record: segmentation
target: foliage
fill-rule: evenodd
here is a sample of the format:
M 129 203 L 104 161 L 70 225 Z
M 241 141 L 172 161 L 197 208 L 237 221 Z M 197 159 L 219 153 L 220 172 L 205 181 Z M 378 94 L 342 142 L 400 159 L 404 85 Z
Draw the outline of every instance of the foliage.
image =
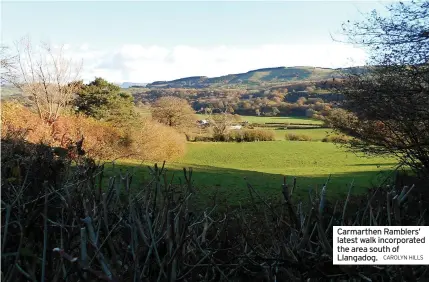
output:
M 180 131 L 185 132 L 192 128 L 196 126 L 196 119 L 195 112 L 186 100 L 181 98 L 170 96 L 162 97 L 156 100 L 152 106 L 151 111 L 153 119 L 159 122 L 168 126 L 176 128 Z
M 275 135 L 273 131 L 272 130 L 252 129 L 241 129 L 239 130 L 234 130 L 230 132 L 227 136 L 227 141 L 242 142 L 268 141 L 274 141 L 275 139 Z
M 254 129 L 235 129 L 229 131 L 226 133 L 214 135 L 210 138 L 205 138 L 201 136 L 193 139 L 193 141 L 211 141 L 232 142 L 244 142 L 267 141 L 275 141 L 275 135 L 272 130 Z
M 209 134 L 189 134 L 187 140 L 187 141 L 196 142 L 213 142 L 214 140 L 214 138 Z
M 320 117 L 326 115 L 329 110 L 337 101 L 341 100 L 342 95 L 333 93 L 337 80 L 333 81 L 328 81 L 325 80 L 311 83 L 316 90 L 310 93 L 305 90 L 309 83 L 303 82 L 296 82 L 266 89 L 265 87 L 254 89 L 240 89 L 200 88 L 196 89 L 190 88 L 156 88 L 137 91 L 135 89 L 131 91 L 138 102 L 145 103 L 152 103 L 161 97 L 170 96 L 186 99 L 197 112 L 209 114 L 209 111 L 218 108 L 225 109 L 230 113 L 251 116 L 305 116 L 307 110 L 312 108 L 315 112 L 314 117 Z M 306 103 L 298 103 L 299 99 L 303 100 L 305 98 Z
M 278 117 L 273 117 L 263 116 L 265 117 L 249 116 L 241 115 L 240 118 L 242 122 L 247 122 L 250 124 L 256 124 L 265 125 L 270 124 L 283 125 L 287 126 L 291 124 L 306 125 L 322 125 L 322 122 L 318 120 L 311 119 L 306 117 L 284 117 L 286 116 Z M 204 115 L 198 114 L 198 118 L 204 119 L 209 118 L 209 115 Z
M 115 158 L 129 154 L 129 146 L 124 140 L 124 136 L 123 131 L 113 126 L 109 123 L 100 121 L 80 115 L 71 115 L 67 116 L 63 116 L 51 125 L 51 140 L 48 144 L 66 148 L 79 140 L 83 140 L 82 148 L 84 149 L 87 156 L 98 159 L 106 159 Z M 32 140 L 33 142 L 37 142 L 37 140 Z
M 280 112 L 277 107 L 273 107 L 272 110 L 273 116 L 275 116 L 279 114 Z
M 342 144 L 347 143 L 350 141 L 350 138 L 344 135 L 330 135 L 325 137 L 320 141 L 325 142 L 342 143 Z
M 62 116 L 51 124 L 42 123 L 36 114 L 18 103 L 4 102 L 2 106 L 2 129 L 1 133 L 2 138 L 22 138 L 31 143 L 41 143 L 51 146 L 66 149 L 82 140 L 82 148 L 87 156 L 98 159 L 107 159 L 130 156 L 147 160 L 169 160 L 185 153 L 185 142 L 184 137 L 172 129 L 150 120 L 137 120 L 121 127 L 116 126 L 111 123 L 80 115 L 71 114 Z
M 105 281 L 155 280 L 160 281 L 242 281 L 298 281 L 303 280 L 326 281 L 332 278 L 350 281 L 375 279 L 407 281 L 411 278 L 427 280 L 429 275 L 425 266 L 410 266 L 410 271 L 402 271 L 402 266 L 385 266 L 382 271 L 372 266 L 332 266 L 332 225 L 368 226 L 373 225 L 421 226 L 427 224 L 426 203 L 413 193 L 413 187 L 377 189 L 358 199 L 351 195 L 353 183 L 349 185 L 347 198 L 332 205 L 325 198 L 330 192 L 330 181 L 325 179 L 322 192 L 308 191 L 308 199 L 305 203 L 295 197 L 298 181 L 278 183 L 276 194 L 284 196 L 280 202 L 261 196 L 251 183 L 246 183 L 249 199 L 239 208 L 218 209 L 223 205 L 215 193 L 202 209 L 195 205 L 200 190 L 192 184 L 195 173 L 190 169 L 183 169 L 184 182 L 179 185 L 173 184 L 172 177 L 164 167 L 148 167 L 151 175 L 147 182 L 134 183 L 132 171 L 122 172 L 111 178 L 106 189 L 102 189 L 104 170 L 90 159 L 80 158 L 73 168 L 68 158 L 56 158 L 49 147 L 27 144 L 9 140 L 2 140 L 2 236 L 2 280 L 7 281 Z M 19 166 L 15 160 L 19 155 Z
M 80 140 L 84 137 L 83 148 L 88 156 L 99 158 L 105 158 L 116 157 L 122 154 L 124 147 L 121 143 L 121 135 L 119 131 L 114 129 L 111 125 L 88 118 L 73 115 L 60 117 L 56 121 L 49 125 L 41 122 L 37 115 L 20 104 L 12 103 L 2 103 L 2 138 L 22 138 L 28 142 L 37 143 L 42 143 L 49 146 L 67 148 Z
M 94 118 L 100 120 L 118 123 L 123 123 L 133 119 L 136 115 L 134 107 L 134 98 L 130 94 L 121 91 L 120 87 L 103 79 L 98 77 L 93 81 L 85 85 L 80 83 L 80 88 L 77 94 L 77 98 L 73 101 L 77 111 L 78 112 Z
M 185 154 L 186 150 L 186 141 L 185 136 L 174 129 L 165 125 L 154 121 L 149 118 L 138 119 L 137 125 L 125 131 L 125 138 L 129 144 L 127 149 L 130 152 L 129 157 L 138 158 L 147 161 L 161 161 L 174 159 Z
M 311 136 L 303 134 L 288 133 L 285 135 L 285 139 L 291 141 L 312 141 L 312 140 Z
M 233 114 L 231 114 L 227 112 L 225 112 L 221 113 L 211 114 L 208 119 L 213 138 L 218 141 L 226 141 L 227 136 L 230 130 L 230 128 L 236 121 Z
M 369 50 L 372 66 L 368 67 L 369 72 L 346 75 L 343 83 L 338 89 L 347 98 L 342 106 L 349 111 L 336 118 L 333 113 L 330 123 L 338 130 L 355 137 L 350 143 L 350 148 L 372 154 L 395 154 L 401 159 L 402 163 L 411 167 L 417 172 L 429 176 L 429 53 L 429 1 L 413 1 L 406 3 L 396 3 L 389 6 L 390 15 L 385 17 L 375 12 L 369 15 L 366 21 L 355 23 L 345 26 L 345 32 L 349 37 L 349 41 L 365 47 Z
M 39 117 L 29 109 L 18 103 L 14 102 L 2 102 L 1 107 L 1 125 L 2 123 L 1 137 L 4 138 L 26 137 L 30 140 L 37 140 L 37 142 L 43 142 L 49 139 L 50 132 L 49 131 L 49 126 L 44 123 L 41 123 Z

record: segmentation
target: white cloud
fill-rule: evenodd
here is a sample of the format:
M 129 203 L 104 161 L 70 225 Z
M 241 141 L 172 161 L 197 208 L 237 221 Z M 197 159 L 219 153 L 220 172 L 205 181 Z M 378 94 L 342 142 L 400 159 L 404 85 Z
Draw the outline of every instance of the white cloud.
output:
M 131 44 L 124 45 L 115 50 L 96 50 L 85 44 L 77 48 L 70 48 L 67 53 L 78 59 L 83 59 L 82 79 L 87 81 L 99 76 L 115 82 L 129 81 L 136 82 L 150 82 L 158 80 L 168 80 L 191 76 L 206 76 L 210 77 L 242 72 L 260 68 L 284 66 L 310 66 L 338 68 L 364 64 L 367 57 L 364 51 L 351 46 L 338 43 L 334 43 L 327 45 L 263 45 L 251 47 L 227 46 L 219 46 L 208 48 L 181 45 L 170 48 L 159 46 L 147 46 Z
M 85 51 L 87 51 L 89 49 L 89 45 L 86 43 L 85 43 L 80 46 L 80 50 Z

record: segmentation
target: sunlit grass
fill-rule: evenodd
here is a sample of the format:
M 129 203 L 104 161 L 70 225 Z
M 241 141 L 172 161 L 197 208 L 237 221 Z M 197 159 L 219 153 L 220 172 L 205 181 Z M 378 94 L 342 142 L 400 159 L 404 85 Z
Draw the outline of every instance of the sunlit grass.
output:
M 315 142 L 275 141 L 271 142 L 233 143 L 188 143 L 187 152 L 185 156 L 166 165 L 172 177 L 173 172 L 177 177 L 175 181 L 179 183 L 183 167 L 193 167 L 195 185 L 201 189 L 202 193 L 211 193 L 216 189 L 232 203 L 238 203 L 242 198 L 247 196 L 246 180 L 248 181 L 265 196 L 280 196 L 282 179 L 285 174 L 290 182 L 295 177 L 297 177 L 299 186 L 297 190 L 298 195 L 304 195 L 309 188 L 321 187 L 328 177 L 332 174 L 329 190 L 329 197 L 344 196 L 347 190 L 347 186 L 353 179 L 355 184 L 354 193 L 362 193 L 369 187 L 377 185 L 388 175 L 396 162 L 393 158 L 365 158 L 348 153 L 331 143 Z M 140 162 L 129 160 L 118 163 L 124 168 L 137 167 Z M 136 177 L 141 180 L 149 178 L 148 169 L 143 166 Z

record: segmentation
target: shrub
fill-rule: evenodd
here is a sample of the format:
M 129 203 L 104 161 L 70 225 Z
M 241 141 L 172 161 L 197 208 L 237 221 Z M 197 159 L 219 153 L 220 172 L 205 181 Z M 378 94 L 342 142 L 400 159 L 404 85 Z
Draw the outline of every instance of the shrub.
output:
M 16 102 L 2 102 L 1 107 L 1 136 L 3 139 L 16 138 L 22 138 L 26 140 L 37 140 L 37 142 L 47 142 L 50 138 L 50 127 L 46 124 L 41 122 L 37 114 L 20 104 Z
M 266 141 L 273 141 L 275 140 L 275 136 L 273 131 L 272 130 L 250 129 L 243 129 L 239 130 L 236 130 L 229 132 L 227 136 L 223 138 L 226 141 L 245 142 Z
M 245 135 L 245 139 L 248 138 L 247 142 L 248 141 L 273 141 L 275 140 L 275 136 L 274 131 L 270 130 L 254 129 L 252 130 L 246 130 L 244 131 Z
M 141 126 L 128 130 L 125 134 L 130 144 L 128 150 L 133 157 L 145 160 L 158 161 L 170 160 L 181 156 L 185 153 L 186 145 L 186 139 L 185 135 L 180 133 L 173 128 L 159 123 L 148 118 L 142 118 L 139 124 Z
M 329 135 L 331 136 L 327 136 L 322 139 L 322 142 L 328 142 L 339 143 L 344 144 L 349 142 L 350 138 L 344 135 Z
M 98 121 L 92 118 L 85 117 L 81 115 L 62 116 L 52 124 L 51 139 L 50 145 L 52 145 L 66 148 L 83 137 L 83 148 L 88 156 L 93 158 L 102 159 L 116 158 L 125 155 L 129 147 L 124 138 L 123 130 L 113 126 L 107 122 Z M 37 142 L 36 140 L 32 140 L 33 142 Z
M 304 134 L 300 134 L 288 133 L 285 135 L 285 139 L 291 141 L 310 141 L 312 140 L 311 136 L 306 135 Z
M 213 140 L 217 142 L 226 142 L 230 140 L 230 138 L 229 133 L 219 134 L 220 133 L 217 133 L 213 134 Z
M 174 129 L 148 119 L 137 119 L 120 127 L 108 122 L 101 121 L 81 115 L 64 115 L 51 124 L 41 122 L 37 114 L 17 103 L 2 103 L 2 138 L 6 139 L 15 138 L 21 138 L 28 142 L 39 143 L 54 147 L 67 148 L 73 147 L 83 138 L 82 148 L 88 157 L 99 159 L 107 159 L 125 157 L 134 157 L 152 161 L 170 160 L 184 154 L 186 143 L 185 137 Z
M 2 138 L 9 139 L 12 135 L 18 138 L 23 138 L 25 141 L 33 143 L 42 143 L 46 145 L 55 147 L 68 148 L 84 137 L 83 149 L 88 156 L 101 159 L 118 157 L 123 154 L 125 147 L 122 143 L 122 135 L 120 130 L 111 126 L 109 123 L 99 121 L 79 115 L 69 115 L 60 117 L 50 125 L 41 121 L 37 114 L 19 104 L 11 103 L 4 103 L 2 106 Z
M 208 142 L 213 141 L 213 137 L 205 135 L 196 135 L 193 139 L 192 141 L 197 142 Z
M 210 133 L 197 133 L 199 134 L 193 133 L 187 133 L 186 136 L 187 141 L 192 142 L 210 142 L 214 141 L 214 139 Z

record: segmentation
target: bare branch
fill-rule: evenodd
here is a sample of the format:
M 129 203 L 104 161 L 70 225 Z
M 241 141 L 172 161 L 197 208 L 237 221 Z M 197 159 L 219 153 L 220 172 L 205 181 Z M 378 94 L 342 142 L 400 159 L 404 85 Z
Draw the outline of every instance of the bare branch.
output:
M 75 68 L 75 63 L 73 59 L 66 56 L 62 47 L 57 50 L 44 43 L 39 46 L 33 47 L 29 38 L 25 37 L 16 43 L 16 54 L 14 61 L 8 69 L 8 78 L 10 82 L 23 91 L 24 95 L 29 95 L 32 99 L 41 119 L 48 122 L 54 122 L 61 114 L 62 110 L 68 106 L 76 90 L 76 85 L 74 82 L 79 79 L 80 66 Z

